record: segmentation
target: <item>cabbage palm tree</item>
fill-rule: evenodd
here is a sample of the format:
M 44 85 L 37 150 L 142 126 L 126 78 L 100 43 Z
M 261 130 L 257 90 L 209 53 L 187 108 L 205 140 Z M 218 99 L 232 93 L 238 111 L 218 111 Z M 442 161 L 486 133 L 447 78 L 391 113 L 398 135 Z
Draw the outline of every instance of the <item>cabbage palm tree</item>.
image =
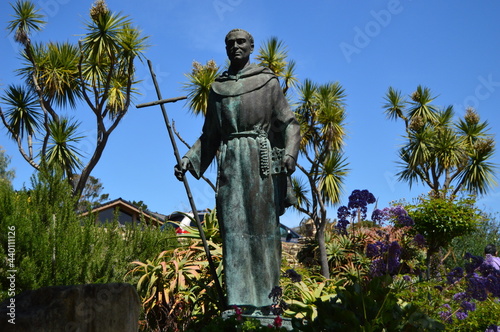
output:
M 25 85 L 21 86 L 10 85 L 1 100 L 9 106 L 4 113 L 0 108 L 0 117 L 12 138 L 18 142 L 19 149 L 24 158 L 38 171 L 41 164 L 53 165 L 58 164 L 63 167 L 69 179 L 75 173 L 81 173 L 74 185 L 74 189 L 76 196 L 81 193 L 90 174 L 100 159 L 110 136 L 126 113 L 135 93 L 134 61 L 141 57 L 147 46 L 145 38 L 127 17 L 110 11 L 103 0 L 96 0 L 90 11 L 90 20 L 85 24 L 86 32 L 78 45 L 64 42 L 33 43 L 30 38 L 31 33 L 42 29 L 44 23 L 43 18 L 31 1 L 19 0 L 13 6 L 15 14 L 8 27 L 16 40 L 24 45 L 22 53 L 23 65 L 17 72 L 24 79 Z M 80 160 L 81 155 L 76 145 L 81 138 L 77 133 L 78 122 L 70 122 L 58 114 L 64 109 L 80 107 L 85 104 L 95 117 L 96 121 L 97 142 L 93 153 L 85 164 Z M 37 155 L 32 151 L 34 138 L 41 148 Z M 26 133 L 27 138 L 28 152 L 24 151 L 23 140 Z
M 422 183 L 428 186 L 434 196 L 447 195 L 451 198 L 463 189 L 472 194 L 485 194 L 496 184 L 495 177 L 496 165 L 490 162 L 494 152 L 495 143 L 492 137 L 488 132 L 488 121 L 481 122 L 478 114 L 473 108 L 468 108 L 464 117 L 454 122 L 455 113 L 451 106 L 441 109 L 430 104 L 435 98 L 427 87 L 418 86 L 415 92 L 410 97 L 410 102 L 400 92 L 390 87 L 385 97 L 386 102 L 384 106 L 386 115 L 393 120 L 401 119 L 405 121 L 405 144 L 399 149 L 400 165 L 399 179 L 409 183 L 410 187 L 415 183 Z
M 297 85 L 298 81 L 295 75 L 295 68 L 296 64 L 294 60 L 287 60 L 288 54 L 287 48 L 283 41 L 280 40 L 276 37 L 272 37 L 264 43 L 260 48 L 256 58 L 261 66 L 267 67 L 273 71 L 280 79 L 284 94 L 286 95 L 290 87 L 294 87 Z
M 75 146 L 83 137 L 77 135 L 79 124 L 66 118 L 61 118 L 60 121 L 53 121 L 49 123 L 50 133 L 51 133 L 48 144 L 45 159 L 49 167 L 61 167 L 66 173 L 67 178 L 71 179 L 73 175 L 82 165 L 80 158 L 81 154 Z
M 205 66 L 196 61 L 193 62 L 193 68 L 190 74 L 185 74 L 189 81 L 184 84 L 184 89 L 188 92 L 189 108 L 194 114 L 201 114 L 205 115 L 207 109 L 209 92 L 212 84 L 220 73 L 218 65 L 213 60 L 209 60 Z
M 309 80 L 305 80 L 298 90 L 300 102 L 296 111 L 298 120 L 301 125 L 302 140 L 300 153 L 304 160 L 297 165 L 298 169 L 308 178 L 308 185 L 295 178 L 292 183 L 299 203 L 294 207 L 299 211 L 305 213 L 314 223 L 316 230 L 316 237 L 319 247 L 322 275 L 329 278 L 329 270 L 325 241 L 325 230 L 327 223 L 327 207 L 339 202 L 342 193 L 343 181 L 348 172 L 348 164 L 343 154 L 343 149 L 345 133 L 345 100 L 346 96 L 343 87 L 337 82 L 318 85 Z

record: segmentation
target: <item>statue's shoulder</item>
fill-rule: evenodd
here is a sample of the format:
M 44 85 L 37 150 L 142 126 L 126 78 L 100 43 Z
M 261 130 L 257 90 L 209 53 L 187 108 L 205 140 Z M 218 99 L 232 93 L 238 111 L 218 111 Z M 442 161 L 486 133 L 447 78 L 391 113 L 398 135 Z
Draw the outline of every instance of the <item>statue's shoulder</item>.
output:
M 218 76 L 212 85 L 213 92 L 223 96 L 235 96 L 245 94 L 261 88 L 277 76 L 269 68 L 251 64 L 246 67 L 236 75 L 230 75 L 227 71 L 223 72 L 219 77 Z

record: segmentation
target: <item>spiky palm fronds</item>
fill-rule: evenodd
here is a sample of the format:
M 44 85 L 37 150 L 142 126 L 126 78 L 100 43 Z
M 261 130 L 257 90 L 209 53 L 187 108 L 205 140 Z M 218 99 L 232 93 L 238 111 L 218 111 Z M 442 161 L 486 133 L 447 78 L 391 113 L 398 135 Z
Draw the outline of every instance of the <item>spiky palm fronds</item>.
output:
M 50 133 L 49 143 L 45 159 L 48 166 L 59 166 L 66 171 L 69 175 L 79 170 L 82 165 L 80 158 L 82 155 L 79 151 L 78 147 L 74 145 L 79 143 L 83 136 L 79 136 L 77 132 L 79 128 L 79 123 L 63 117 L 60 121 L 53 121 L 49 123 Z
M 256 58 L 260 63 L 261 66 L 267 67 L 273 71 L 277 76 L 282 76 L 287 66 L 287 49 L 284 43 L 276 37 L 272 37 L 265 42 L 263 46 L 259 49 L 259 53 Z
M 30 135 L 35 135 L 41 124 L 42 116 L 37 96 L 32 90 L 26 89 L 20 86 L 10 85 L 5 92 L 5 96 L 0 97 L 8 106 L 5 112 L 6 121 L 12 138 L 17 137 L 23 138 L 25 134 Z
M 34 31 L 40 31 L 46 22 L 42 19 L 45 17 L 41 14 L 39 12 L 31 1 L 19 0 L 12 6 L 15 12 L 14 19 L 8 22 L 7 28 L 11 33 L 14 32 L 14 39 L 18 42 L 24 44 L 25 46 L 29 44 L 30 41 L 29 38 L 30 33 Z
M 383 106 L 385 113 L 388 119 L 395 120 L 399 118 L 407 121 L 405 114 L 405 110 L 407 103 L 406 99 L 402 96 L 401 91 L 396 90 L 392 87 L 389 87 L 385 97 L 384 98 L 386 102 Z
M 194 61 L 191 73 L 187 74 L 188 82 L 184 84 L 184 90 L 188 91 L 189 107 L 194 114 L 201 114 L 205 115 L 208 105 L 208 98 L 211 86 L 215 79 L 220 73 L 218 65 L 213 60 L 209 60 L 205 65 L 202 65 L 198 62 Z
M 319 180 L 318 187 L 322 193 L 322 195 L 327 203 L 332 204 L 338 203 L 343 192 L 343 182 L 349 171 L 347 160 L 343 154 L 337 151 L 335 151 L 330 153 L 323 163 L 319 174 Z

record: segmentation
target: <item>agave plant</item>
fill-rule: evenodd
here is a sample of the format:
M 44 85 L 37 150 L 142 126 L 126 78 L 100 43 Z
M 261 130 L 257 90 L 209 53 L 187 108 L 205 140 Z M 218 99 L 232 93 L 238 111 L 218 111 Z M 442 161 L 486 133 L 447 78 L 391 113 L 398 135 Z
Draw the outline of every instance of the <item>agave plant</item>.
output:
M 340 285 L 341 281 L 334 281 L 321 278 L 321 282 L 311 278 L 304 278 L 299 282 L 288 282 L 283 287 L 284 300 L 285 300 L 289 308 L 285 311 L 285 315 L 298 318 L 303 318 L 309 321 L 313 321 L 318 315 L 315 302 L 319 300 L 326 301 L 335 296 L 335 289 Z

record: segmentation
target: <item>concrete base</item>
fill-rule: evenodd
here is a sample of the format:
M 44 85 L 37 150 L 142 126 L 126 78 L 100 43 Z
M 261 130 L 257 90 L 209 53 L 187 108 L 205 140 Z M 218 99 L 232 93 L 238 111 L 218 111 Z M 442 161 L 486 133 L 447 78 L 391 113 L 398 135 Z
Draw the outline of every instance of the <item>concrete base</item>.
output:
M 275 326 L 275 320 L 277 316 L 273 315 L 263 315 L 259 313 L 255 313 L 253 314 L 241 314 L 241 318 L 242 317 L 246 319 L 251 319 L 259 321 L 261 326 Z M 280 316 L 281 320 L 281 327 L 284 327 L 288 332 L 293 330 L 292 326 L 292 322 L 290 318 L 284 318 Z M 223 319 L 228 319 L 237 315 L 234 309 L 224 311 L 221 315 Z
M 57 286 L 47 287 L 21 293 L 13 298 L 9 298 L 0 304 L 0 332 L 53 332 L 57 331 L 116 332 L 137 332 L 139 316 L 141 306 L 135 287 L 129 284 L 120 283 L 112 284 L 93 284 L 69 286 Z

